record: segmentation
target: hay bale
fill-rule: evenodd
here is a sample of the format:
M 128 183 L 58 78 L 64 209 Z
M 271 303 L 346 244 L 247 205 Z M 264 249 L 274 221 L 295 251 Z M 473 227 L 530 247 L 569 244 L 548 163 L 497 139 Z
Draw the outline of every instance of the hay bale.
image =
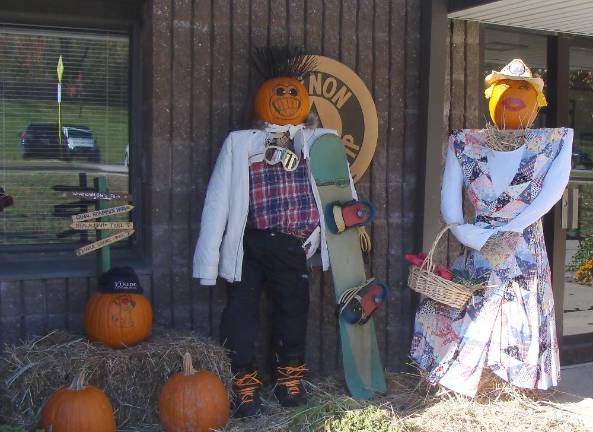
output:
M 46 398 L 59 387 L 69 384 L 75 374 L 83 368 L 88 371 L 88 382 L 104 390 L 111 400 L 114 407 L 118 428 L 134 425 L 158 424 L 158 398 L 161 386 L 171 374 L 181 370 L 181 355 L 186 351 L 191 353 L 195 366 L 207 369 L 218 375 L 229 389 L 231 378 L 230 362 L 223 348 L 194 334 L 160 331 L 156 330 L 149 340 L 136 346 L 117 350 L 90 342 L 84 337 L 61 331 L 57 331 L 18 346 L 7 345 L 0 357 L 0 418 L 5 422 L 30 428 L 36 425 L 40 411 Z

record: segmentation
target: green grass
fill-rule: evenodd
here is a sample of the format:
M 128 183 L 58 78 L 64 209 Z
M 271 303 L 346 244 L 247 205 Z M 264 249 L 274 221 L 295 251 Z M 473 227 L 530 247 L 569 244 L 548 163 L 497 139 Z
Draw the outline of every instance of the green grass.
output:
M 15 205 L 0 213 L 0 245 L 33 244 L 47 244 L 79 239 L 78 236 L 57 239 L 56 233 L 69 229 L 70 218 L 53 216 L 53 205 L 75 201 L 70 198 L 62 197 L 50 188 L 57 184 L 78 185 L 78 170 L 68 171 L 41 171 L 45 168 L 34 169 L 36 164 L 65 169 L 77 163 L 53 159 L 41 160 L 36 159 L 23 161 L 20 149 L 20 134 L 30 122 L 48 123 L 57 121 L 57 105 L 55 101 L 40 101 L 28 100 L 20 101 L 0 99 L 0 164 L 17 167 L 22 164 L 33 167 L 31 170 L 14 170 L 6 169 L 0 172 L 0 184 L 15 200 Z M 62 123 L 89 127 L 95 136 L 101 155 L 101 163 L 114 164 L 122 164 L 125 148 L 128 143 L 128 114 L 127 107 L 98 105 L 81 105 L 71 102 L 62 104 Z M 110 190 L 128 192 L 128 175 L 122 175 L 108 175 L 108 179 Z M 112 220 L 128 220 L 125 215 Z M 88 183 L 92 186 L 93 176 L 89 175 Z M 95 237 L 92 231 L 89 236 L 91 241 Z
M 412 432 L 418 430 L 409 422 L 401 418 L 386 406 L 379 406 L 357 401 L 347 396 L 323 393 L 312 399 L 305 407 L 298 410 L 292 418 L 287 428 L 292 432 L 308 431 L 325 432 L 357 432 L 362 431 L 385 432 Z
M 62 125 L 70 124 L 89 127 L 95 136 L 101 155 L 102 162 L 112 164 L 122 164 L 125 148 L 128 143 L 128 114 L 127 107 L 98 105 L 80 105 L 76 103 L 70 102 L 62 104 Z M 30 122 L 39 122 L 44 123 L 53 122 L 57 123 L 58 117 L 57 102 L 50 100 L 42 100 L 38 101 L 30 100 L 17 101 L 13 100 L 0 100 L 0 160 L 22 160 L 20 152 L 20 134 Z
M 77 171 L 67 172 L 7 171 L 0 176 L 0 183 L 15 200 L 15 204 L 0 213 L 0 245 L 37 244 L 57 243 L 67 241 L 80 239 L 79 235 L 58 240 L 55 233 L 68 230 L 71 222 L 71 217 L 57 217 L 53 215 L 54 205 L 77 201 L 70 197 L 64 197 L 58 192 L 52 191 L 52 186 L 59 184 L 68 185 L 79 185 L 79 180 Z M 123 192 L 128 191 L 128 175 L 108 175 L 109 190 Z M 128 220 L 129 214 L 114 216 L 106 220 Z M 88 184 L 92 185 L 94 176 L 88 174 Z M 121 205 L 122 201 L 111 201 L 110 206 Z M 89 231 L 89 240 L 93 241 L 95 236 L 93 231 Z M 89 211 L 94 210 L 94 206 L 90 206 Z
M 585 185 L 580 187 L 581 201 L 579 207 L 580 214 L 579 215 L 579 229 L 581 236 L 586 237 L 593 235 L 593 187 L 590 185 Z

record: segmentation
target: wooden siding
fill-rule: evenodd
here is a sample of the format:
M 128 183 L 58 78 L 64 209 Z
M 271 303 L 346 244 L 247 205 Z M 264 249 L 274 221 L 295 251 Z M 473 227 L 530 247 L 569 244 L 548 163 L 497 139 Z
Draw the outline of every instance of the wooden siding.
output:
M 56 329 L 63 329 L 77 333 L 84 333 L 83 313 L 86 302 L 89 296 L 96 292 L 97 282 L 96 277 L 67 277 L 65 278 L 52 278 L 5 281 L 0 281 L 0 347 L 5 343 L 14 343 L 35 335 L 42 335 Z M 151 281 L 149 275 L 141 275 L 140 281 L 145 290 L 145 294 L 150 297 L 151 293 Z
M 373 276 L 385 280 L 391 288 L 389 303 L 377 316 L 377 333 L 386 366 L 391 370 L 402 368 L 406 360 L 411 330 L 410 292 L 405 285 L 406 267 L 402 259 L 403 253 L 417 248 L 416 228 L 418 200 L 423 194 L 417 188 L 417 155 L 421 0 L 209 0 L 147 0 L 143 6 L 142 30 L 139 39 L 142 50 L 141 146 L 135 149 L 134 172 L 141 176 L 144 245 L 153 271 L 142 278 L 154 306 L 156 325 L 193 330 L 217 340 L 220 315 L 225 303 L 224 284 L 211 288 L 200 287 L 191 277 L 191 263 L 208 179 L 224 138 L 230 130 L 244 128 L 250 97 L 258 80 L 248 65 L 248 54 L 253 47 L 284 43 L 303 46 L 307 51 L 335 58 L 357 71 L 373 94 L 379 117 L 379 140 L 373 164 L 357 186 L 361 196 L 374 202 L 378 209 L 376 221 L 370 230 L 374 248 L 368 264 Z M 83 304 L 96 285 L 94 278 L 0 282 L 0 342 L 8 342 L 57 327 L 81 332 Z M 317 373 L 333 372 L 340 364 L 339 346 L 330 273 L 312 270 L 307 356 L 311 369 Z M 261 352 L 265 352 L 268 328 L 262 320 Z
M 374 95 L 380 119 L 379 145 L 372 167 L 358 185 L 360 194 L 376 203 L 379 211 L 372 231 L 374 250 L 369 266 L 374 276 L 387 280 L 392 287 L 389 306 L 378 315 L 378 337 L 389 368 L 400 368 L 405 357 L 410 330 L 409 293 L 402 283 L 405 276 L 402 253 L 413 248 L 416 241 L 412 236 L 416 212 L 416 119 L 418 115 L 419 37 L 420 2 L 412 0 L 387 1 L 319 0 L 297 1 L 187 1 L 156 0 L 151 4 L 152 53 L 145 67 L 152 70 L 150 163 L 151 171 L 151 233 L 154 293 L 157 322 L 162 325 L 193 329 L 217 339 L 220 315 L 225 303 L 225 290 L 222 284 L 214 288 L 201 288 L 189 273 L 208 178 L 224 138 L 229 131 L 244 127 L 250 98 L 258 79 L 248 66 L 248 54 L 252 47 L 287 43 L 304 46 L 308 51 L 339 59 L 360 75 Z M 340 360 L 331 277 L 317 269 L 312 271 L 308 345 L 308 361 L 312 369 L 321 372 L 335 370 Z M 263 319 L 260 344 L 265 347 L 268 327 Z
M 480 116 L 480 106 L 483 95 L 483 76 L 481 67 L 480 30 L 479 23 L 459 20 L 449 20 L 449 31 L 447 35 L 449 50 L 447 58 L 447 71 L 445 85 L 445 103 L 443 119 L 446 133 L 443 137 L 442 160 L 444 165 L 448 142 L 448 134 L 450 130 L 462 128 L 480 128 L 484 126 L 486 120 Z M 442 257 L 448 256 L 449 262 L 461 252 L 461 245 L 451 234 L 440 251 Z

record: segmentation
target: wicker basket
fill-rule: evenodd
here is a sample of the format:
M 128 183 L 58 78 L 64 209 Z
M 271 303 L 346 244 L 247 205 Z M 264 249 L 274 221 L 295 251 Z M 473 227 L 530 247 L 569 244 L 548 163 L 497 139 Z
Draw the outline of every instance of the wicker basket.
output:
M 433 262 L 433 255 L 440 240 L 446 232 L 450 229 L 452 225 L 447 225 L 438 234 L 421 267 L 411 266 L 409 270 L 408 284 L 411 289 L 420 293 L 436 301 L 461 310 L 472 296 L 474 292 L 484 288 L 484 285 L 466 285 L 451 281 L 443 278 L 434 273 L 435 266 Z

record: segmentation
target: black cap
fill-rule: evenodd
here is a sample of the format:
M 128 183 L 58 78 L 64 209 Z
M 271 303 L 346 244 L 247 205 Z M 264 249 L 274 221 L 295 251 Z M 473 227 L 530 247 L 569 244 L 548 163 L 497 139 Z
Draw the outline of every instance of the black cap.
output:
M 143 291 L 136 273 L 132 267 L 115 267 L 104 273 L 99 277 L 99 290 L 102 292 L 136 293 L 142 293 Z

